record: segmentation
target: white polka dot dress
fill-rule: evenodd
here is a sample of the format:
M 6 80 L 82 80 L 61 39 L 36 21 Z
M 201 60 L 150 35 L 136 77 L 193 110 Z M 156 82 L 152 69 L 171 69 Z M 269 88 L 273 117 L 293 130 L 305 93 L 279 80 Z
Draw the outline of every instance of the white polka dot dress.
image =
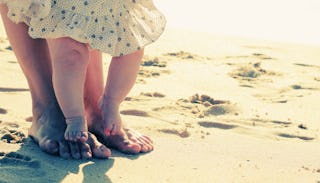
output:
M 0 0 L 0 2 L 7 4 L 9 10 L 8 17 L 15 22 L 26 22 L 29 26 L 29 35 L 34 38 L 49 38 L 70 37 L 80 42 L 89 44 L 93 49 L 97 49 L 103 52 L 108 53 L 113 56 L 119 56 L 132 53 L 142 48 L 158 39 L 165 29 L 166 20 L 162 13 L 156 8 L 151 0 Z

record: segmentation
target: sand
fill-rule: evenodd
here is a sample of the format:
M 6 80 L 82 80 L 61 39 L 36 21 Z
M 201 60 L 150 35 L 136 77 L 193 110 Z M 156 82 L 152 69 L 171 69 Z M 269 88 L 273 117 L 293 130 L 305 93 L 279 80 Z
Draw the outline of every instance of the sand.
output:
M 155 150 L 150 153 L 132 156 L 112 150 L 113 156 L 107 160 L 66 160 L 43 153 L 27 136 L 27 130 L 30 126 L 31 116 L 31 99 L 26 81 L 6 38 L 3 34 L 0 43 L 0 182 L 113 182 L 117 183 L 140 182 L 251 182 L 320 182 L 319 138 L 320 120 L 319 106 L 320 90 L 320 47 L 314 46 L 291 44 L 213 35 L 209 34 L 167 29 L 159 41 L 147 48 L 136 85 L 123 104 L 121 110 L 122 117 L 128 126 L 152 137 L 155 143 Z M 104 59 L 105 70 L 107 68 L 110 57 L 105 54 Z

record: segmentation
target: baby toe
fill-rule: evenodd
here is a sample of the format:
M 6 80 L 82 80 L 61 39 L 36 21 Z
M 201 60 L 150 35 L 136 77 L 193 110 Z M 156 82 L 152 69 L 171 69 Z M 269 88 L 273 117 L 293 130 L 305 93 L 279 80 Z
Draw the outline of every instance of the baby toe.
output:
M 79 138 L 81 142 L 86 142 L 88 139 L 88 132 L 80 132 L 79 135 L 80 133 L 80 137 Z

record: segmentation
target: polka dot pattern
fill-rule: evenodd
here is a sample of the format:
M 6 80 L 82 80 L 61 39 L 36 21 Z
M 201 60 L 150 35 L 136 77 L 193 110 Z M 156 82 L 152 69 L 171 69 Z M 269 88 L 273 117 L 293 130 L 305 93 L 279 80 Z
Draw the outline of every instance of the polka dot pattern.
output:
M 49 0 L 0 0 L 0 3 L 4 3 L 8 6 L 9 12 L 8 11 L 8 16 L 12 21 L 16 23 L 21 22 L 29 22 L 31 18 L 42 18 L 48 16 L 51 6 L 51 1 Z
M 165 29 L 166 20 L 162 13 L 156 8 L 151 0 L 80 0 L 74 1 L 64 0 L 22 0 L 26 1 L 32 2 L 37 1 L 43 9 L 38 13 L 32 16 L 26 10 L 21 11 L 22 8 L 12 2 L 16 1 L 21 2 L 21 0 L 0 0 L 0 3 L 5 2 L 8 6 L 11 14 L 16 14 L 11 16 L 8 14 L 9 18 L 16 22 L 25 22 L 30 26 L 29 31 L 30 36 L 34 38 L 49 38 L 70 37 L 82 43 L 87 43 L 93 48 L 108 53 L 113 56 L 119 56 L 129 54 L 139 50 L 158 39 Z M 25 7 L 31 6 L 26 5 Z

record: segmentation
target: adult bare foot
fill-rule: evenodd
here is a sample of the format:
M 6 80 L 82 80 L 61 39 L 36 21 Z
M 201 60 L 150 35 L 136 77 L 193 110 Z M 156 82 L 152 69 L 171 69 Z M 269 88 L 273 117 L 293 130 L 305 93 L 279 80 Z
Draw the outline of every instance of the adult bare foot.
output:
M 149 152 L 153 150 L 153 144 L 150 138 L 135 131 L 121 126 L 120 130 L 115 133 L 117 134 L 111 135 L 108 133 L 108 129 L 106 128 L 107 124 L 105 124 L 105 120 L 102 120 L 101 112 L 97 111 L 93 111 L 87 110 L 87 115 L 88 127 L 89 131 L 96 135 L 98 137 L 99 141 L 109 147 L 114 148 L 122 152 L 132 154 L 144 153 Z M 113 120 L 121 120 L 120 114 L 117 113 L 109 116 L 116 116 L 116 119 L 110 119 Z M 123 122 L 118 122 L 121 123 Z
M 99 142 L 93 134 L 88 133 L 88 141 L 83 143 L 79 142 L 77 143 L 73 142 L 69 142 L 64 139 L 64 132 L 66 128 L 66 124 L 63 116 L 61 112 L 58 107 L 47 107 L 45 111 L 34 112 L 34 114 L 39 114 L 35 116 L 30 129 L 29 130 L 29 134 L 42 150 L 49 154 L 58 155 L 65 159 L 72 158 L 76 159 L 85 158 L 89 158 L 93 157 L 100 158 L 106 158 L 110 157 L 111 153 L 109 149 Z

